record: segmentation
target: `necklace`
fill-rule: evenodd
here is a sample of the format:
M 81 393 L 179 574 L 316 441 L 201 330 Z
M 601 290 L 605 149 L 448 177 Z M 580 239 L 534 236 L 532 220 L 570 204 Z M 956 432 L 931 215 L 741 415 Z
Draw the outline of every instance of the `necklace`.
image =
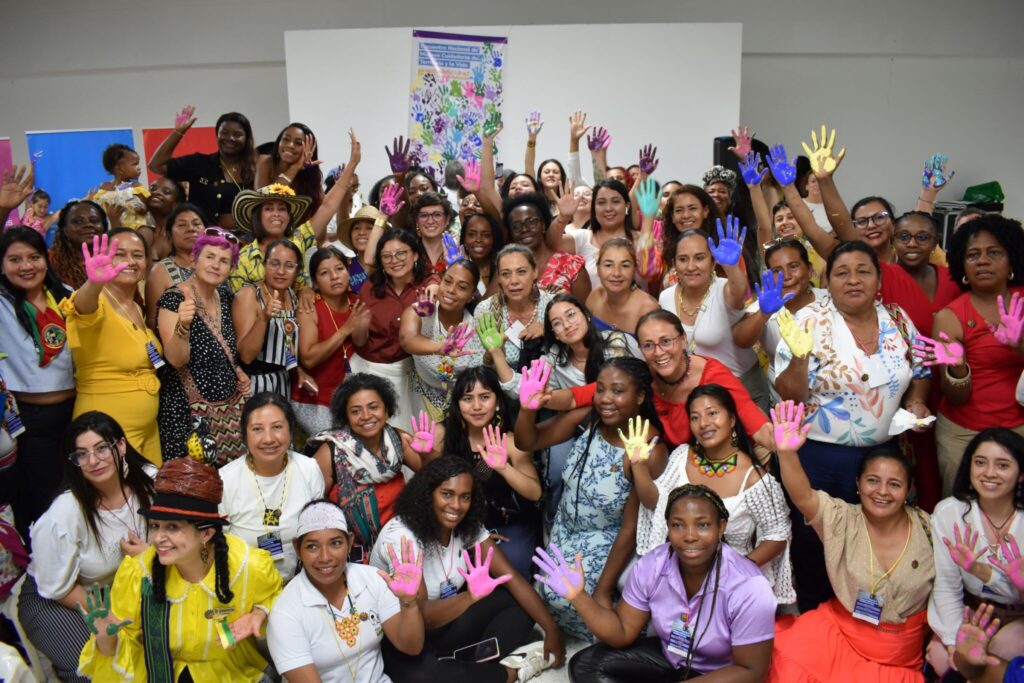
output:
M 319 299 L 324 301 L 325 306 L 336 333 L 340 331 L 340 327 L 335 317 L 335 311 L 326 300 L 322 296 L 318 295 Z M 349 356 L 348 350 L 351 345 L 350 339 L 347 339 L 342 343 L 341 348 L 343 359 L 343 363 L 347 365 L 347 360 Z M 351 303 L 346 310 L 351 312 Z M 344 313 L 345 311 L 341 311 L 338 313 Z
M 368 621 L 369 615 L 365 612 L 356 613 L 350 591 L 346 596 L 349 608 L 349 615 L 336 614 L 328 601 L 326 606 L 329 617 L 334 626 L 336 637 L 336 644 L 354 683 L 358 680 L 359 665 L 361 658 L 362 650 L 357 651 L 354 667 L 349 663 L 350 657 L 345 654 L 341 644 L 345 645 L 350 649 L 354 649 L 358 646 L 361 622 Z
M 103 291 L 107 296 L 118 308 L 121 312 L 122 316 L 130 322 L 134 330 L 139 330 L 140 326 L 136 321 L 137 319 L 121 301 L 110 291 L 104 286 Z M 137 310 L 139 306 L 133 301 L 131 302 Z
M 723 477 L 735 470 L 738 462 L 738 451 L 734 452 L 729 456 L 723 459 L 717 460 L 713 460 L 706 457 L 702 450 L 695 447 L 693 451 L 693 455 L 692 460 L 694 464 L 705 476 L 712 477 Z
M 219 157 L 219 162 L 221 167 L 225 174 L 228 178 L 236 187 L 240 191 L 242 190 L 241 186 L 239 182 L 231 171 L 227 164 L 224 161 L 223 157 Z
M 691 310 L 686 308 L 683 304 L 683 288 L 681 284 L 677 285 L 676 294 L 676 301 L 678 310 L 687 317 L 696 317 L 699 312 L 704 309 L 705 302 L 710 294 L 714 283 L 713 279 L 701 299 L 700 303 Z
M 136 513 L 131 503 L 129 496 L 125 495 L 125 505 L 121 507 L 127 507 L 129 512 L 129 518 L 132 522 L 132 524 L 127 523 L 121 519 L 115 510 L 100 502 L 99 507 L 112 515 L 115 520 L 131 532 L 140 537 L 143 535 L 135 522 Z
M 291 470 L 288 466 L 289 462 L 289 457 L 286 451 L 284 462 L 284 467 L 285 481 L 282 493 L 275 507 L 268 507 L 262 492 L 255 470 L 251 454 L 247 456 L 246 461 L 253 478 L 260 504 L 263 509 L 263 525 L 266 527 L 280 526 L 283 510 L 283 506 L 287 498 L 290 481 Z
M 1000 545 L 999 541 L 1009 541 L 1009 534 L 1004 535 L 1002 531 L 1015 516 L 1016 509 L 1011 510 L 1010 514 L 1005 518 L 1001 524 L 996 525 L 979 503 L 978 507 L 982 515 L 995 532 L 997 544 L 988 544 L 990 550 L 995 554 L 998 550 Z
M 206 324 L 210 327 L 211 331 L 221 329 L 221 318 L 222 312 L 219 291 L 214 287 L 214 295 L 213 299 L 216 310 L 215 316 L 209 312 L 195 284 L 191 285 L 197 311 Z

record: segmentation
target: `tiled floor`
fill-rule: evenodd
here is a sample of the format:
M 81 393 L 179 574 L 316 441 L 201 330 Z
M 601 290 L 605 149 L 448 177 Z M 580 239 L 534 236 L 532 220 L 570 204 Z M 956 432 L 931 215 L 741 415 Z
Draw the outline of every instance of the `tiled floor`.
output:
M 566 664 L 558 669 L 549 669 L 537 677 L 531 680 L 540 683 L 566 683 L 569 681 L 568 670 L 568 662 L 571 656 L 587 645 L 582 641 L 574 639 L 569 639 L 566 644 Z

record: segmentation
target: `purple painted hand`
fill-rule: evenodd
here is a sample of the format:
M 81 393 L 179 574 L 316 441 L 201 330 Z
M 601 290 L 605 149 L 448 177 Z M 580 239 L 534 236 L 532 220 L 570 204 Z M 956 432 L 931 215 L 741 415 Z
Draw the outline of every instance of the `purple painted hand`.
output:
M 529 138 L 534 139 L 539 134 L 544 124 L 539 111 L 533 111 L 526 119 L 527 130 Z
M 495 588 L 507 582 L 512 578 L 510 574 L 506 574 L 495 579 L 490 576 L 490 567 L 493 555 L 494 547 L 489 547 L 485 558 L 481 563 L 481 546 L 479 542 L 475 546 L 475 566 L 467 550 L 463 550 L 463 558 L 466 567 L 465 571 L 461 566 L 456 568 L 458 572 L 466 581 L 468 589 L 474 601 L 480 600 L 491 594 Z
M 989 564 L 998 568 L 1006 574 L 1018 591 L 1024 592 L 1024 561 L 1016 540 L 1012 535 L 1000 542 L 1004 559 L 1000 561 L 995 552 L 989 559 Z
M 409 167 L 409 152 L 411 140 L 405 140 L 403 136 L 399 136 L 393 139 L 393 144 L 391 150 L 385 145 L 385 151 L 388 157 L 390 166 L 392 173 L 398 174 L 407 172 Z
M 398 183 L 386 186 L 381 193 L 380 202 L 380 210 L 385 216 L 390 217 L 399 212 L 406 202 L 399 200 L 405 191 Z
M 533 361 L 529 368 L 523 367 L 521 372 L 520 395 L 520 407 L 530 410 L 537 410 L 540 406 L 540 400 L 548 381 L 552 368 L 543 357 Z
M 988 648 L 991 639 L 999 629 L 1000 619 L 991 619 L 994 608 L 991 604 L 982 603 L 973 614 L 970 608 L 965 605 L 962 623 L 956 635 L 956 652 L 969 663 L 976 666 L 999 666 L 1000 662 L 998 658 L 988 654 Z
M 425 411 L 421 411 L 418 417 L 410 417 L 413 437 L 410 445 L 412 450 L 422 455 L 428 454 L 433 450 L 435 443 L 437 424 L 432 421 Z
M 473 329 L 469 323 L 463 323 L 449 329 L 445 339 L 442 344 L 441 349 L 441 355 L 455 358 L 466 354 L 465 347 L 472 338 L 474 333 Z
M 774 429 L 774 438 L 777 451 L 796 452 L 805 443 L 811 424 L 803 425 L 804 404 L 789 400 L 778 404 L 770 410 L 771 417 Z
M 1002 294 L 997 299 L 1000 322 L 998 326 L 988 324 L 989 329 L 999 342 L 1004 345 L 1016 348 L 1021 342 L 1022 331 L 1024 331 L 1024 297 L 1020 296 L 1019 292 L 1014 292 L 1008 308 L 1005 304 Z
M 504 470 L 508 462 L 507 441 L 507 434 L 502 434 L 500 429 L 491 425 L 486 425 L 483 430 L 484 443 L 477 447 L 477 450 L 484 462 L 493 470 Z
M 593 133 L 587 136 L 588 147 L 593 154 L 605 149 L 609 146 L 612 138 L 605 127 L 597 127 Z
M 414 598 L 417 596 L 422 577 L 423 554 L 416 556 L 416 547 L 414 542 L 402 536 L 400 540 L 401 546 L 401 558 L 397 556 L 393 547 L 389 544 L 387 547 L 394 573 L 389 574 L 378 569 L 378 574 L 384 579 L 392 593 L 401 600 Z
M 943 538 L 943 543 L 947 546 L 952 560 L 965 572 L 969 572 L 976 562 L 987 552 L 987 548 L 982 548 L 980 552 L 975 549 L 981 532 L 974 532 L 970 524 L 966 524 L 962 535 L 959 524 L 954 523 L 954 540 Z
M 427 317 L 433 314 L 436 309 L 436 304 L 431 295 L 430 290 L 424 290 L 419 295 L 416 302 L 412 305 L 414 312 L 420 317 Z
M 89 281 L 101 285 L 112 281 L 124 270 L 128 267 L 127 263 L 114 264 L 113 260 L 115 256 L 119 240 L 115 239 L 108 244 L 108 234 L 104 234 L 97 236 L 93 236 L 93 246 L 91 255 L 86 243 L 81 244 L 86 272 Z
M 639 164 L 641 172 L 645 175 L 652 175 L 656 170 L 660 161 L 656 157 L 658 148 L 648 144 L 640 149 Z
M 555 560 L 541 547 L 536 547 L 533 562 L 545 573 L 533 575 L 537 581 L 546 585 L 557 594 L 569 601 L 573 600 L 583 591 L 584 581 L 582 562 L 582 553 L 577 553 L 574 565 L 569 565 L 559 548 L 551 543 L 549 547 Z
M 951 340 L 945 332 L 940 332 L 938 341 L 920 334 L 916 338 L 912 348 L 914 356 L 921 359 L 925 366 L 939 365 L 958 366 L 964 362 L 964 348 L 961 343 Z

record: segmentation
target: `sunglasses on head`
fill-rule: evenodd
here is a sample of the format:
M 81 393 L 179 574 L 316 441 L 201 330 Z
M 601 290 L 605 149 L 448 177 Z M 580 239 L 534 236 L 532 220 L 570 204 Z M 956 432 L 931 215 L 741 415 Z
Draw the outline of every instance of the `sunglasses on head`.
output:
M 213 237 L 220 237 L 227 240 L 229 242 L 237 245 L 240 244 L 239 238 L 230 232 L 218 227 L 207 227 L 204 232 L 205 235 Z

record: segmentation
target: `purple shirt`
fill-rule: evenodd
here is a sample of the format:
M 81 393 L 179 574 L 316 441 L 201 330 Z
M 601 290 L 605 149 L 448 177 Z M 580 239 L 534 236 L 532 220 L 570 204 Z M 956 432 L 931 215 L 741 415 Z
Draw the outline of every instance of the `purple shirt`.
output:
M 674 620 L 687 615 L 695 650 L 691 665 L 694 671 L 704 674 L 732 665 L 732 648 L 772 640 L 774 636 L 776 603 L 771 586 L 755 563 L 723 544 L 717 600 L 712 614 L 711 605 L 714 595 L 714 569 L 691 600 L 687 598 L 676 555 L 667 543 L 657 547 L 639 559 L 629 575 L 622 597 L 632 607 L 651 614 L 650 623 L 661 642 L 662 650 L 667 660 L 678 669 L 684 662 L 684 658 L 668 651 L 668 642 Z

